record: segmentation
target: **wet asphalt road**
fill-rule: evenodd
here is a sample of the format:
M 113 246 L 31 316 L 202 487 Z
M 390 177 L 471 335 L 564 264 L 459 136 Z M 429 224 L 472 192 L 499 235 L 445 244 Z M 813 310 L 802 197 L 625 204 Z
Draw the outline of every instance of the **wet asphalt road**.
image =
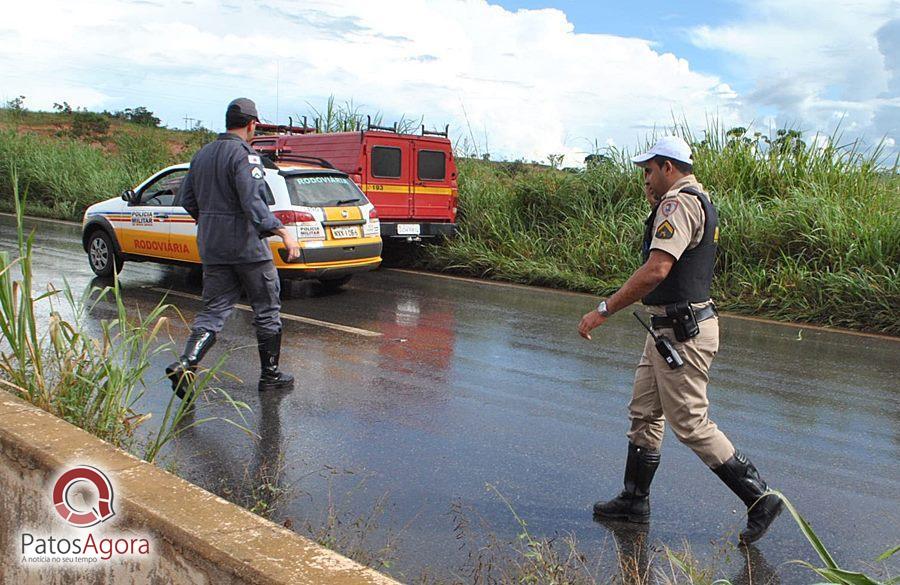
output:
M 225 378 L 220 386 L 253 408 L 246 421 L 260 441 L 218 421 L 186 431 L 165 453 L 164 460 L 186 478 L 213 491 L 238 484 L 262 463 L 284 461 L 281 485 L 291 486 L 293 497 L 278 510 L 297 526 L 323 524 L 331 500 L 348 534 L 361 532 L 347 527 L 385 503 L 366 545 L 374 549 L 392 537 L 396 560 L 388 572 L 412 581 L 423 572 L 447 579 L 457 574 L 466 557 L 454 535 L 453 503 L 462 505 L 473 526 L 483 517 L 499 537 L 510 540 L 520 531 L 512 513 L 490 485 L 506 498 L 534 537 L 573 534 L 592 561 L 609 568 L 616 542 L 626 551 L 635 533 L 593 522 L 591 503 L 619 491 L 626 447 L 627 402 L 644 335 L 628 311 L 617 315 L 587 343 L 576 334 L 577 321 L 596 301 L 587 296 L 384 270 L 357 277 L 342 291 L 329 295 L 312 283 L 295 283 L 282 313 L 363 330 L 340 330 L 301 320 L 286 320 L 282 365 L 300 378 L 293 393 L 259 397 L 254 387 L 258 369 L 250 312 L 237 310 L 207 360 L 208 364 L 229 351 L 225 369 L 244 381 Z M 859 570 L 872 566 L 876 556 L 900 540 L 900 341 L 770 324 L 725 317 L 721 321 L 721 347 L 710 376 L 711 417 L 756 464 L 770 484 L 786 493 L 810 522 L 840 564 Z M 746 583 L 746 556 L 729 544 L 743 521 L 739 501 L 668 431 L 653 489 L 653 520 L 645 537 L 653 545 L 680 548 L 685 540 L 704 561 L 719 559 L 721 576 Z M 63 274 L 76 291 L 94 283 L 76 226 L 28 221 L 36 229 L 36 283 L 61 283 Z M 170 289 L 170 298 L 189 321 L 199 308 L 200 287 L 185 269 L 128 262 L 120 278 L 128 305 L 147 311 Z M 753 582 L 815 582 L 813 574 L 786 562 L 793 559 L 817 560 L 795 524 L 784 514 L 750 555 Z M 170 396 L 161 372 L 170 356 L 161 356 L 139 409 L 160 417 Z M 0 216 L 0 249 L 13 249 L 13 219 Z M 234 415 L 223 405 L 200 403 L 197 415 Z M 179 352 L 188 328 L 179 324 L 172 329 Z M 93 318 L 109 318 L 112 307 L 100 305 Z

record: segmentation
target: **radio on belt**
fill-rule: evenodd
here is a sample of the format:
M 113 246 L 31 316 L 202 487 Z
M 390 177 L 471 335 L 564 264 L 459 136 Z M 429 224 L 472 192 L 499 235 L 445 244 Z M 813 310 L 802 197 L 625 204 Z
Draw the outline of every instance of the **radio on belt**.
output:
M 671 341 L 664 335 L 657 335 L 650 326 L 647 325 L 636 310 L 632 312 L 635 317 L 651 335 L 655 342 L 655 346 L 660 355 L 664 358 L 668 366 L 672 369 L 683 367 L 684 363 Z

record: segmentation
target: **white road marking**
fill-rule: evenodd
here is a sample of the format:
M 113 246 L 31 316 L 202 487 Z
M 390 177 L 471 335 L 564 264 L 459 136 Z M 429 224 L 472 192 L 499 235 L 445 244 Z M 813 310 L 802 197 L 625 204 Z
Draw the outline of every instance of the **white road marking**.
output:
M 313 325 L 353 334 L 365 337 L 379 337 L 384 334 L 377 332 L 305 317 L 282 313 L 280 318 L 284 319 Z M 203 300 L 201 296 L 183 292 L 155 287 L 143 287 L 143 288 L 168 295 L 175 296 L 201 301 Z M 242 304 L 236 304 L 234 308 L 252 312 L 252 307 Z

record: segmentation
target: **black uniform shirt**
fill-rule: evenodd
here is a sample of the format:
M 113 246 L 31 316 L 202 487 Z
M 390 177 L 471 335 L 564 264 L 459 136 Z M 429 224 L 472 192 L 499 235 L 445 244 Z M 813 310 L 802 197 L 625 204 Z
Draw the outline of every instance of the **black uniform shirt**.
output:
M 262 235 L 282 227 L 282 223 L 272 214 L 266 202 L 265 172 L 257 152 L 246 142 L 233 134 L 223 133 L 215 141 L 204 146 L 192 159 L 190 169 L 181 186 L 181 199 L 183 207 L 198 223 L 198 250 L 203 264 L 233 264 L 257 262 L 272 259 L 272 254 Z

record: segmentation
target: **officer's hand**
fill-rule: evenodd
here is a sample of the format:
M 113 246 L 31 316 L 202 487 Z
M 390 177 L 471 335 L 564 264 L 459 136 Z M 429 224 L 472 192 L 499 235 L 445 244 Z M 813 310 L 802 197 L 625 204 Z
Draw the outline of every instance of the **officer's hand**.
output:
M 588 340 L 592 339 L 590 331 L 603 324 L 607 318 L 602 316 L 598 311 L 593 310 L 583 316 L 579 324 L 578 329 L 579 334 L 584 338 Z
M 301 253 L 300 248 L 295 237 L 286 230 L 282 230 L 281 236 L 285 247 L 288 253 L 287 261 L 292 262 L 300 258 Z

